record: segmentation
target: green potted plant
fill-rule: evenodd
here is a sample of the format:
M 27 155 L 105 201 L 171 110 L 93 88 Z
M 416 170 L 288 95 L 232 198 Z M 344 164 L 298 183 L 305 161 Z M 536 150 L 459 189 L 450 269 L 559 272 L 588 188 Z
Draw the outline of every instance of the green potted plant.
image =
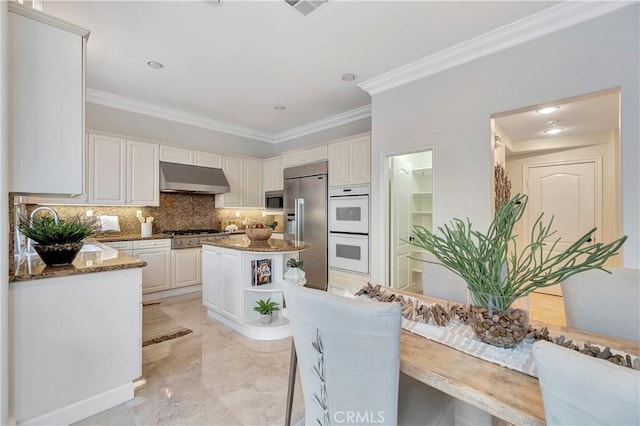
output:
M 513 229 L 524 213 L 527 203 L 527 196 L 518 194 L 500 206 L 486 233 L 473 230 L 469 220 L 453 219 L 449 224 L 438 228 L 439 236 L 420 226 L 414 227 L 414 239 L 408 243 L 432 253 L 439 262 L 427 262 L 441 265 L 464 279 L 467 284 L 470 304 L 469 321 L 475 333 L 481 340 L 497 346 L 510 347 L 517 345 L 528 332 L 528 311 L 514 307 L 514 302 L 537 289 L 558 284 L 572 275 L 592 269 L 599 269 L 607 272 L 603 266 L 608 259 L 617 253 L 626 240 L 624 236 L 608 244 L 591 243 L 596 227 L 589 231 L 563 251 L 556 254 L 556 248 L 560 239 L 551 239 L 555 232 L 551 228 L 553 218 L 545 225 L 542 220 L 543 214 L 538 217 L 531 231 L 531 241 L 521 249 L 517 248 Z
M 265 325 L 270 324 L 272 320 L 272 316 L 273 312 L 279 310 L 279 303 L 271 300 L 271 297 L 266 300 L 261 299 L 256 302 L 256 306 L 252 309 L 260 314 L 260 319 L 261 323 Z
M 303 264 L 303 260 L 296 258 L 291 258 L 287 260 L 286 265 L 288 268 L 284 275 L 286 279 L 300 283 L 304 282 L 306 279 L 306 273 L 302 270 Z
M 33 248 L 47 266 L 57 266 L 70 264 L 74 259 L 84 244 L 83 240 L 100 228 L 96 222 L 79 216 L 72 217 L 68 219 L 59 219 L 49 216 L 38 216 L 31 219 L 24 217 L 19 218 L 19 231 L 34 242 Z

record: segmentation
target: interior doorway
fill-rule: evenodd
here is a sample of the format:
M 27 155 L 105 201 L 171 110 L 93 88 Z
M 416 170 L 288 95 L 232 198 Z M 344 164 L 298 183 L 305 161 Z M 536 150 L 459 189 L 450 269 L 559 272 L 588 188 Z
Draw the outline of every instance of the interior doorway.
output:
M 529 243 L 531 228 L 539 215 L 544 212 L 546 222 L 554 216 L 553 227 L 557 232 L 554 237 L 562 239 L 556 249 L 561 250 L 595 227 L 599 228 L 595 235 L 596 241 L 610 242 L 621 236 L 620 157 L 620 142 L 619 133 L 620 107 L 619 90 L 611 90 L 570 99 L 552 102 L 494 116 L 492 123 L 494 134 L 494 155 L 496 164 L 503 164 L 511 181 L 511 194 L 522 193 L 530 196 L 527 209 L 515 232 L 517 247 L 523 247 Z M 560 285 L 536 290 L 541 293 L 561 295 Z M 613 267 L 621 265 L 621 256 L 616 256 L 608 261 L 605 266 Z
M 387 157 L 388 193 L 388 209 L 386 217 L 388 218 L 388 242 L 387 253 L 388 265 L 387 269 L 388 273 L 387 281 L 391 287 L 418 293 L 422 293 L 422 262 L 412 259 L 421 257 L 421 251 L 412 246 L 407 241 L 411 240 L 414 226 L 422 226 L 431 231 L 433 227 L 433 198 L 434 186 L 432 149 L 423 151 Z

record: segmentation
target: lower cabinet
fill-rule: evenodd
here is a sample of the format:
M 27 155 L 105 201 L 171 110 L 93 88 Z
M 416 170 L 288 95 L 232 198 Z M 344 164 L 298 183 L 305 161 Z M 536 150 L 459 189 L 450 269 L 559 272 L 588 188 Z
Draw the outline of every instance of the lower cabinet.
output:
M 241 321 L 241 296 L 240 298 L 241 284 L 240 267 L 241 259 L 240 252 L 235 250 L 223 249 L 211 246 L 203 246 L 202 251 L 202 264 L 203 302 L 205 306 L 230 318 L 236 321 Z
M 175 249 L 171 251 L 171 287 L 176 288 L 200 284 L 201 282 L 201 249 L 199 248 L 179 249 Z
M 156 240 L 124 241 L 104 243 L 108 246 L 147 262 L 147 266 L 142 269 L 143 273 L 142 284 L 142 292 L 147 293 L 169 289 L 171 286 L 171 239 L 158 239 Z

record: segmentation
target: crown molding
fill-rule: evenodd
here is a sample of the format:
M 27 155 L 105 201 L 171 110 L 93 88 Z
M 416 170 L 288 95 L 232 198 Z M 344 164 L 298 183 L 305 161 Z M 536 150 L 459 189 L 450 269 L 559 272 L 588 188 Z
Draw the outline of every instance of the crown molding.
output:
M 334 127 L 371 116 L 371 106 L 368 105 L 276 134 L 271 134 L 215 120 L 205 117 L 155 105 L 137 100 L 87 88 L 86 93 L 86 101 L 97 104 L 133 112 L 221 132 L 227 133 L 271 143 L 277 143 L 303 136 Z
M 278 143 L 311 134 L 355 121 L 361 119 L 371 117 L 371 105 L 367 105 L 342 113 L 320 120 L 298 127 L 273 135 L 273 142 Z
M 545 35 L 588 20 L 637 3 L 637 1 L 606 1 L 602 2 L 580 1 L 566 1 L 529 16 L 443 50 L 363 82 L 358 86 L 372 95 L 394 88 L 473 60 L 508 48 Z
M 159 106 L 137 100 L 116 95 L 88 88 L 86 91 L 86 101 L 97 104 L 138 113 L 150 116 L 217 131 L 272 143 L 273 139 L 272 135 L 264 132 L 260 132 L 252 129 L 223 122 L 173 109 Z

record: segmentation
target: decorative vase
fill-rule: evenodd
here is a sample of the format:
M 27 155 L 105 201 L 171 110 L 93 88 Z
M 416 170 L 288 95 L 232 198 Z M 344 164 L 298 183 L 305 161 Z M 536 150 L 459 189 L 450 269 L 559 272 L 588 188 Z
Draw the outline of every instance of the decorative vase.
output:
M 270 324 L 272 321 L 272 314 L 270 313 L 268 314 L 260 314 L 260 320 L 261 324 L 266 325 Z
M 515 301 L 500 295 L 469 292 L 469 323 L 477 337 L 484 342 L 496 346 L 506 348 L 514 347 L 522 341 L 528 333 L 529 325 L 528 305 L 526 296 Z
M 301 282 L 305 280 L 306 275 L 305 271 L 304 271 L 299 268 L 290 267 L 284 274 L 284 278 L 296 282 Z
M 61 266 L 71 264 L 81 249 L 85 242 L 79 242 L 58 244 L 34 244 L 33 247 L 44 263 L 48 266 Z

